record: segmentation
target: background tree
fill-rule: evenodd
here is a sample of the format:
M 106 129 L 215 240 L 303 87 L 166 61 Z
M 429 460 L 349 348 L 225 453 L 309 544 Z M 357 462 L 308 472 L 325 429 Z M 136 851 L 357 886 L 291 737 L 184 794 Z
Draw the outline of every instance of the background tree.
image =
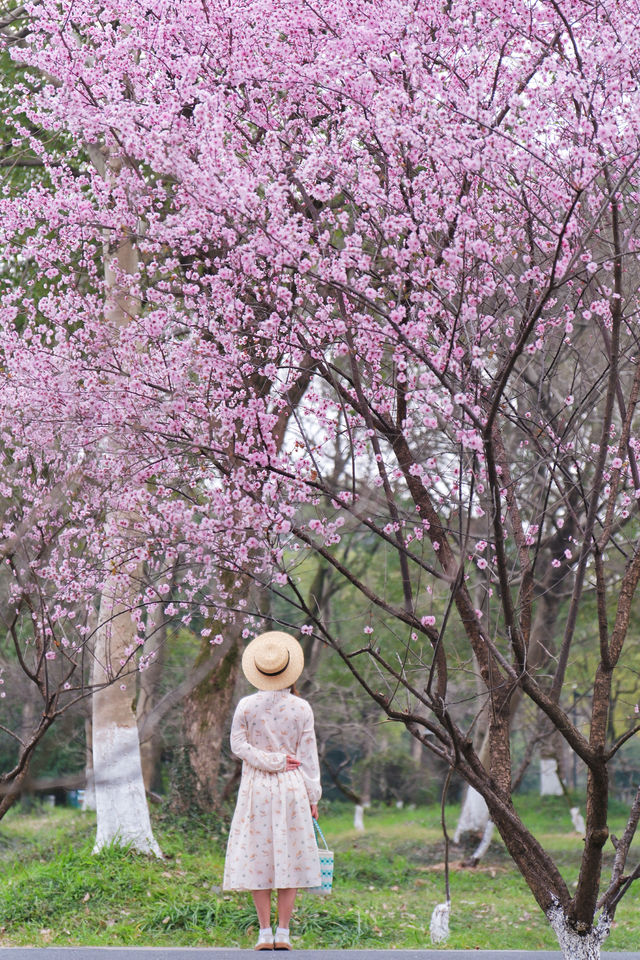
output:
M 189 750 L 197 780 L 209 802 L 216 776 L 221 736 L 229 705 L 220 701 L 233 695 L 238 640 L 244 627 L 240 623 L 233 643 L 228 635 L 221 669 L 217 625 L 215 649 L 204 636 L 211 634 L 213 620 L 202 633 L 202 649 L 193 670 L 172 693 L 153 706 L 151 688 L 162 663 L 162 634 L 170 617 L 155 600 L 165 598 L 168 609 L 173 592 L 162 569 L 166 558 L 159 556 L 143 575 L 146 554 L 133 514 L 122 507 L 127 495 L 112 488 L 113 497 L 100 503 L 95 516 L 106 519 L 103 580 L 96 576 L 85 597 L 97 614 L 96 645 L 91 649 L 95 684 L 101 688 L 94 700 L 92 769 L 98 768 L 98 846 L 115 838 L 138 838 L 140 822 L 145 824 L 139 843 L 143 849 L 154 847 L 142 788 L 133 703 L 132 678 L 118 676 L 144 642 L 141 663 L 150 668 L 141 673 L 138 721 L 144 732 L 144 744 L 152 743 L 162 717 L 180 698 L 187 699 L 185 714 L 192 735 Z M 16 137 L 7 146 L 6 164 L 16 182 L 10 206 L 27 190 L 56 204 L 63 180 L 85 197 L 88 183 L 94 184 L 109 213 L 102 224 L 94 223 L 81 240 L 68 238 L 64 276 L 90 311 L 97 308 L 104 318 L 103 331 L 124 329 L 139 314 L 144 297 L 134 288 L 139 255 L 138 232 L 147 228 L 138 206 L 139 190 L 130 186 L 128 174 L 139 175 L 135 160 L 123 154 L 118 134 L 110 124 L 101 136 L 76 129 L 68 142 L 51 142 L 36 111 L 28 118 L 21 109 L 20 93 L 26 94 L 28 104 L 34 93 L 62 87 L 62 78 L 44 65 L 30 72 L 27 68 L 29 42 L 35 39 L 34 19 L 25 7 L 11 4 L 1 28 L 16 62 L 9 73 L 27 78 L 12 89 L 7 110 Z M 36 294 L 29 302 L 46 327 L 49 323 L 39 309 L 51 291 L 53 247 L 60 240 L 59 223 L 35 216 L 13 248 L 8 244 L 5 251 L 18 262 L 25 262 Z M 118 431 L 123 425 L 113 395 L 102 408 L 98 447 L 106 457 L 98 484 L 102 490 L 112 482 L 107 476 L 117 459 Z M 89 64 L 95 44 L 89 30 L 81 30 L 75 21 L 70 24 L 74 47 Z M 31 236 L 32 227 L 45 245 L 38 256 L 25 255 L 24 236 Z M 184 256 L 177 265 L 179 273 L 195 269 L 202 259 L 202 252 Z M 30 338 L 21 312 L 15 332 Z M 6 288 L 25 282 L 9 271 Z M 126 100 L 132 98 L 127 76 L 120 91 Z M 62 159 L 68 143 L 75 161 L 67 165 Z M 25 168 L 38 171 L 37 177 L 17 174 Z M 134 603 L 144 584 L 144 606 Z M 121 784 L 123 792 L 119 801 L 113 783 Z M 128 475 L 135 501 L 135 476 Z M 129 617 L 129 610 L 138 607 L 138 619 Z M 130 546 L 118 556 L 125 536 Z M 211 736 L 214 724 L 220 723 L 219 735 Z M 179 548 L 174 551 L 174 566 L 180 562 Z M 46 335 L 50 343 L 57 320 Z M 134 780 L 137 803 L 131 803 Z M 125 764 L 125 772 L 118 773 L 118 764 Z M 167 189 L 159 175 L 160 191 Z M 149 611 L 148 624 L 141 609 Z

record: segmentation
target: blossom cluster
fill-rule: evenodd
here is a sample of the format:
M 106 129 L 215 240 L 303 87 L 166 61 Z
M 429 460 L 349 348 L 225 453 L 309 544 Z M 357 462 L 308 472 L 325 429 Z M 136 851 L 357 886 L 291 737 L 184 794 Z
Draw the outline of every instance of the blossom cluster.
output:
M 3 534 L 20 545 L 8 558 L 16 604 L 38 583 L 52 601 L 34 613 L 50 654 L 58 642 L 78 645 L 91 626 L 72 624 L 77 610 L 117 575 L 124 598 L 145 569 L 131 606 L 143 637 L 145 605 L 161 603 L 187 623 L 204 615 L 229 616 L 238 577 L 250 574 L 285 583 L 291 548 L 333 550 L 355 520 L 412 557 L 425 555 L 449 574 L 460 563 L 482 584 L 488 604 L 502 541 L 522 558 L 547 546 L 552 567 L 569 571 L 578 554 L 575 489 L 597 482 L 603 518 L 609 502 L 625 521 L 636 505 L 638 436 L 623 427 L 625 404 L 612 415 L 602 469 L 597 425 L 614 341 L 623 394 L 632 378 L 637 306 L 639 107 L 633 78 L 640 68 L 639 16 L 617 2 L 532 4 L 527 0 L 437 4 L 392 0 L 245 0 L 210 5 L 197 0 L 40 0 L 28 4 L 28 38 L 11 52 L 26 70 L 4 111 L 19 156 L 25 152 L 42 167 L 25 191 L 6 187 L 0 200 L 0 239 L 7 263 L 0 278 L 0 380 Z M 165 573 L 175 563 L 181 573 L 167 596 Z M 433 630 L 436 618 L 420 609 L 416 624 Z

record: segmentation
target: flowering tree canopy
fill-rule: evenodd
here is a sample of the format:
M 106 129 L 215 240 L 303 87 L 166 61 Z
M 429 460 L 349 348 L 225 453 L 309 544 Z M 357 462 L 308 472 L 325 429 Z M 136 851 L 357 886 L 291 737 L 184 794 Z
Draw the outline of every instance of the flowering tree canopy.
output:
M 610 884 L 600 891 L 602 852 L 607 840 L 607 765 L 635 728 L 611 742 L 608 724 L 612 678 L 623 663 L 630 615 L 640 573 L 638 530 L 638 283 L 640 14 L 632 4 L 578 0 L 448 0 L 439 4 L 406 0 L 245 0 L 237 2 L 43 0 L 25 4 L 3 30 L 22 75 L 4 119 L 14 128 L 13 157 L 39 171 L 25 191 L 6 189 L 0 204 L 0 238 L 5 254 L 0 303 L 3 522 L 14 602 L 32 609 L 42 656 L 74 656 L 89 628 L 72 628 L 79 604 L 115 578 L 144 638 L 144 605 L 162 600 L 168 617 L 227 617 L 237 573 L 293 591 L 307 628 L 333 645 L 377 701 L 475 786 L 569 957 L 577 941 L 595 957 L 621 897 L 640 870 L 624 871 L 640 810 L 640 794 L 617 848 Z M 510 719 L 515 698 L 527 698 L 588 768 L 587 831 L 580 877 L 574 892 L 512 807 Z M 296 566 L 311 551 L 354 585 L 372 610 L 360 648 L 347 649 L 297 589 Z M 588 733 L 574 725 L 562 697 L 586 591 L 597 598 L 598 623 L 592 638 L 592 713 Z M 489 705 L 489 761 L 482 765 L 450 690 L 461 643 L 479 670 Z M 355 525 L 386 546 L 402 576 L 399 602 L 357 576 L 342 559 L 340 540 Z M 361 665 L 369 657 L 394 683 L 381 693 Z M 384 653 L 390 633 L 403 642 L 401 662 Z M 169 597 L 165 570 L 178 562 L 182 575 Z M 430 599 L 443 587 L 450 600 L 441 610 Z M 136 269 L 119 254 L 135 245 Z

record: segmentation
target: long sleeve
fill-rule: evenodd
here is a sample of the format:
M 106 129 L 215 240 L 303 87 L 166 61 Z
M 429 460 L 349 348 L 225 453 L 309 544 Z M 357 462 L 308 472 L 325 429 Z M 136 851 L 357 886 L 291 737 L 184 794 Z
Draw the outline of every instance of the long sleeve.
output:
M 301 761 L 300 770 L 304 779 L 310 803 L 318 803 L 322 792 L 321 788 L 319 764 L 314 726 L 313 713 L 309 705 L 305 718 L 304 726 L 297 753 L 297 759 Z
M 249 741 L 243 701 L 241 701 L 235 711 L 232 723 L 230 742 L 232 752 L 251 766 L 267 772 L 276 772 L 284 770 L 286 765 L 286 753 L 280 752 L 270 752 L 262 750 L 252 745 Z

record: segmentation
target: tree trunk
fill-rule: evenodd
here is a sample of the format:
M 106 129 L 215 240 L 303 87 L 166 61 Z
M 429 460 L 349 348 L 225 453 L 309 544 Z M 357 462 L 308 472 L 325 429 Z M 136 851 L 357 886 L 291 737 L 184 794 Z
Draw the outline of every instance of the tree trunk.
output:
M 162 750 L 162 741 L 156 729 L 146 740 L 140 741 L 140 750 L 143 782 L 147 794 L 157 791 L 160 777 L 159 772 L 160 757 Z M 153 706 L 155 692 L 157 688 L 157 680 L 161 674 L 163 666 L 163 657 L 159 654 L 152 667 L 148 667 L 141 673 L 138 694 L 138 703 L 137 718 L 138 722 L 145 717 L 147 712 Z M 152 669 L 155 677 L 147 674 L 152 674 Z
M 204 643 L 199 659 L 211 657 L 213 662 L 209 672 L 184 702 L 184 731 L 190 769 L 193 775 L 194 796 L 190 799 L 202 810 L 212 809 L 219 800 L 219 789 L 218 778 L 221 753 L 229 716 L 233 704 L 236 684 L 239 675 L 241 659 L 241 639 L 242 627 L 231 624 L 226 627 L 225 632 L 229 640 L 229 647 L 221 661 L 208 642 Z
M 487 805 L 480 793 L 473 788 L 469 786 L 466 791 L 456 830 L 453 837 L 453 843 L 459 843 L 465 833 L 485 833 L 489 819 L 489 813 Z M 482 753 L 478 754 L 482 760 Z
M 115 570 L 106 579 L 101 596 L 93 664 L 93 757 L 96 796 L 97 830 L 94 852 L 111 843 L 128 844 L 138 851 L 163 856 L 153 836 L 143 781 L 136 713 L 136 678 L 132 673 L 120 680 L 115 679 L 122 673 L 122 663 L 129 663 L 129 669 L 135 667 L 129 652 L 136 647 L 136 631 L 130 612 L 129 598 Z M 138 268 L 138 253 L 131 233 L 125 231 L 104 241 L 105 321 L 117 328 L 124 328 L 140 311 L 140 302 L 123 283 L 123 278 L 134 277 Z M 122 160 L 95 146 L 88 149 L 93 162 L 107 182 L 115 184 L 121 170 Z M 109 539 L 117 542 L 121 534 L 120 525 L 127 515 L 115 512 L 106 518 L 105 527 L 111 535 Z M 118 452 L 118 437 L 116 431 L 105 439 L 105 449 L 113 454 Z M 141 582 L 140 568 L 130 579 L 130 583 Z
M 547 918 L 557 938 L 562 954 L 563 960 L 601 960 L 601 947 L 609 935 L 612 922 L 605 916 L 601 917 L 596 926 L 583 934 L 577 932 L 569 923 L 566 915 L 559 905 L 546 912 Z
M 532 672 L 537 671 L 548 657 L 548 648 L 549 638 L 553 636 L 561 603 L 561 595 L 558 589 L 560 581 L 557 569 L 550 566 L 543 581 L 541 594 L 537 601 L 535 614 L 531 630 L 528 651 L 528 669 Z M 465 832 L 472 831 L 484 832 L 488 826 L 489 814 L 486 805 L 480 796 L 472 787 L 468 786 L 453 840 L 458 844 Z M 509 704 L 509 724 L 511 725 L 522 701 L 523 691 L 518 687 L 514 692 Z M 490 759 L 489 730 L 484 736 L 478 755 L 484 766 L 488 767 Z
M 561 761 L 563 745 L 562 740 L 557 731 L 551 729 L 542 741 L 540 752 L 540 796 L 559 796 L 564 795 L 565 791 L 562 774 Z
M 156 705 L 165 661 L 166 643 L 166 621 L 164 617 L 162 604 L 156 604 L 150 614 L 144 653 L 145 657 L 152 655 L 145 668 L 139 674 L 136 716 L 139 732 L 143 729 L 147 719 Z M 158 771 L 162 745 L 159 725 L 153 725 L 147 734 L 140 737 L 140 747 L 143 781 L 148 795 L 157 787 Z
M 91 710 L 86 713 L 84 721 L 85 741 L 85 782 L 81 807 L 84 811 L 96 811 L 95 773 L 93 762 L 93 724 L 92 720 L 93 700 L 90 701 Z M 88 614 L 87 625 L 91 636 L 87 641 L 87 651 L 90 655 L 92 665 L 93 661 L 95 638 L 95 633 L 98 623 L 98 612 L 93 604 Z M 93 674 L 93 665 L 90 672 Z
M 142 773 L 135 705 L 136 697 L 135 673 L 122 671 L 121 660 L 127 661 L 127 650 L 135 645 L 135 628 L 128 606 L 118 599 L 114 578 L 108 578 L 100 604 L 99 627 L 96 633 L 93 675 L 93 759 L 95 778 L 97 829 L 94 853 L 113 843 L 128 845 L 141 852 L 163 856 L 152 832 Z
M 562 796 L 564 792 L 561 783 L 558 772 L 558 764 L 555 756 L 542 756 L 540 759 L 540 796 Z
M 85 784 L 82 805 L 82 810 L 96 811 L 96 802 L 95 779 L 93 763 L 93 727 L 91 717 L 86 717 L 84 725 L 85 727 Z

